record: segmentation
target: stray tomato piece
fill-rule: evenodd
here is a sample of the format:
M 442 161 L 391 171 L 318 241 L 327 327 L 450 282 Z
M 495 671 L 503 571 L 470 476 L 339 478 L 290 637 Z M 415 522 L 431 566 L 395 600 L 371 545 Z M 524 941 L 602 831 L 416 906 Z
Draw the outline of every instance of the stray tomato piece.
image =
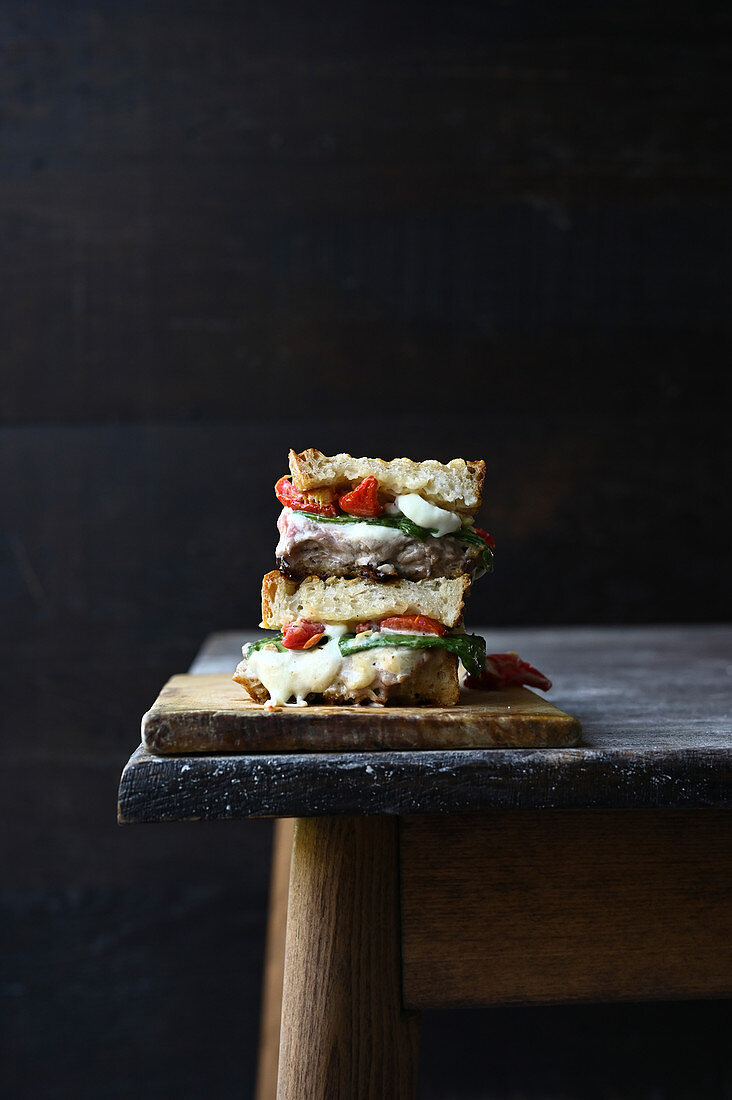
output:
M 275 492 L 278 499 L 283 506 L 294 510 L 307 511 L 326 516 L 336 516 L 340 513 L 334 503 L 311 497 L 303 493 L 291 484 L 289 476 L 282 476 L 275 485 Z M 319 496 L 324 495 L 319 492 Z
M 478 527 L 474 527 L 474 531 L 487 543 L 491 550 L 495 549 L 495 541 L 493 537 L 486 531 Z
M 375 476 L 369 475 L 350 492 L 339 497 L 339 505 L 344 512 L 352 515 L 364 517 L 374 517 L 380 515 L 384 510 L 383 505 L 379 502 L 378 495 L 379 484 Z
M 374 631 L 378 631 L 380 628 L 380 624 L 375 622 L 366 621 L 357 623 L 356 628 L 356 633 L 360 633 L 371 630 Z
M 506 687 L 526 685 L 539 688 L 544 691 L 548 691 L 552 685 L 551 681 L 543 674 L 528 663 L 522 660 L 516 652 L 488 655 L 482 672 L 478 677 L 468 676 L 465 681 L 466 687 L 487 690 L 499 690 Z
M 440 636 L 447 633 L 447 629 L 444 625 L 433 619 L 425 616 L 417 615 L 413 616 L 396 616 L 381 621 L 381 629 L 388 630 L 396 630 L 432 633 Z
M 293 503 L 298 504 L 304 499 L 301 493 L 293 487 L 288 476 L 284 476 L 279 479 L 275 485 L 275 493 L 280 503 L 287 507 L 292 507 Z
M 293 650 L 302 650 L 312 648 L 323 637 L 325 630 L 325 624 L 301 619 L 284 625 L 282 632 L 282 645 L 286 648 Z

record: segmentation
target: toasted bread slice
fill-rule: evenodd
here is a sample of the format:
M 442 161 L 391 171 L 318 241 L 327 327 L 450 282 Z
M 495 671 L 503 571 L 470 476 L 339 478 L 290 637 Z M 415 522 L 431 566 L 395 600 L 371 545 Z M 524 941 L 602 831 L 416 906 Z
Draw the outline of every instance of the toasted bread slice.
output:
M 355 704 L 366 702 L 398 704 L 455 706 L 459 700 L 458 658 L 442 649 L 400 651 L 396 655 L 399 664 L 394 664 L 394 656 L 389 650 L 380 648 L 344 657 L 341 668 L 330 685 L 321 692 L 306 695 L 308 703 Z M 241 685 L 255 702 L 263 704 L 270 698 L 268 689 L 247 665 L 245 657 L 237 667 L 233 679 Z
M 323 579 L 312 576 L 300 582 L 289 580 L 276 570 L 264 575 L 262 589 L 262 627 L 277 628 L 300 617 L 316 621 L 346 623 L 369 620 L 380 620 L 389 616 L 419 614 L 435 619 L 450 628 L 460 622 L 465 597 L 470 587 L 470 577 L 463 575 L 453 578 L 442 577 L 416 581 L 400 579 L 385 584 L 361 578 L 349 579 L 334 577 Z
M 289 464 L 294 486 L 303 492 L 331 486 L 342 487 L 346 491 L 369 475 L 375 476 L 383 490 L 394 495 L 416 493 L 432 504 L 445 509 L 466 514 L 474 514 L 480 506 L 482 489 L 486 470 L 484 460 L 470 461 L 456 458 L 445 464 L 432 460 L 418 462 L 405 458 L 398 458 L 388 461 L 376 458 L 355 458 L 348 454 L 340 454 L 329 457 L 312 448 L 300 453 L 289 451 Z

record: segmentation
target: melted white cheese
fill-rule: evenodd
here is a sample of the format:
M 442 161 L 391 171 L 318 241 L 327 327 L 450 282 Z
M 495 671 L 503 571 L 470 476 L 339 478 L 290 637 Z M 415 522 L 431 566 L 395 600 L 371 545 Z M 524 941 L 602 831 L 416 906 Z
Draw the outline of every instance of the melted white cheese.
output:
M 338 538 L 347 541 L 357 541 L 362 544 L 376 548 L 388 544 L 396 542 L 404 537 L 400 530 L 396 528 L 374 524 L 367 524 L 354 519 L 354 523 L 348 523 L 332 525 L 333 531 L 338 533 Z M 289 509 L 283 509 L 283 514 L 287 513 L 287 525 L 290 531 L 301 535 L 308 534 L 317 534 L 324 524 Z M 285 537 L 281 535 L 281 542 L 276 552 L 285 553 L 286 547 Z
M 420 630 L 409 628 L 405 629 L 399 628 L 389 627 L 384 630 L 384 633 L 414 636 L 435 636 L 434 631 L 424 630 Z
M 425 501 L 419 494 L 413 494 L 396 495 L 395 502 L 400 511 L 415 524 L 434 531 L 439 536 L 443 536 L 459 529 L 462 525 L 462 519 L 458 514 L 438 507 Z
M 404 537 L 399 529 L 375 524 L 357 523 L 338 525 L 339 534 L 342 533 L 346 539 L 355 540 L 367 546 L 378 547 L 398 541 Z
M 350 654 L 341 672 L 342 681 L 346 688 L 354 691 L 368 687 L 385 672 L 399 680 L 409 675 L 420 661 L 420 655 L 418 651 L 389 646 L 376 648 L 361 652 Z
M 265 704 L 266 709 L 287 705 L 294 696 L 296 706 L 307 706 L 306 696 L 310 693 L 322 693 L 338 679 L 346 689 L 354 691 L 368 687 L 384 673 L 398 680 L 408 676 L 421 660 L 420 651 L 399 647 L 385 646 L 351 654 L 346 658 L 341 657 L 337 639 L 348 631 L 344 624 L 326 624 L 328 642 L 323 646 L 310 650 L 284 652 L 273 649 L 254 650 L 247 659 L 247 669 L 259 679 L 268 691 L 271 698 Z
M 473 520 L 431 504 L 417 494 L 404 494 L 396 497 L 395 503 L 385 505 L 385 513 L 391 516 L 404 515 L 413 522 L 442 536 L 458 530 L 465 523 L 472 524 Z M 397 528 L 361 522 L 355 519 L 353 523 L 333 524 L 333 532 L 337 532 L 338 538 L 347 542 L 354 541 L 372 548 L 386 551 L 389 545 L 403 539 L 405 535 Z M 302 536 L 317 534 L 324 524 L 285 507 L 278 525 L 282 534 L 275 553 L 284 554 L 288 547 L 288 538 L 295 534 Z M 282 524 L 282 519 L 286 521 L 287 533 Z M 365 564 L 366 560 L 359 560 L 356 564 Z
M 294 696 L 296 705 L 306 706 L 306 695 L 311 692 L 322 692 L 334 681 L 340 670 L 343 659 L 338 644 L 338 638 L 346 632 L 346 627 L 340 624 L 329 624 L 326 629 L 328 640 L 325 645 L 309 650 L 289 650 L 285 652 L 265 648 L 253 651 L 247 659 L 247 667 L 262 683 L 269 692 L 268 708 L 284 705 Z

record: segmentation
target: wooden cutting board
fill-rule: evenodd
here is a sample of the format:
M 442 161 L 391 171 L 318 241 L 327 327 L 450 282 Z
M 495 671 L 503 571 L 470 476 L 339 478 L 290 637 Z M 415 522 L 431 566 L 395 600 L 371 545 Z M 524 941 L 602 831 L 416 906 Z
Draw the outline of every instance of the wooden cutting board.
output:
M 526 688 L 513 688 L 490 692 L 466 691 L 455 707 L 292 706 L 269 711 L 251 701 L 229 674 L 176 675 L 170 679 L 142 721 L 143 744 L 148 751 L 157 754 L 224 752 L 256 752 L 279 753 L 338 751 L 426 750 L 488 748 L 539 748 L 576 746 L 581 740 L 580 722 Z

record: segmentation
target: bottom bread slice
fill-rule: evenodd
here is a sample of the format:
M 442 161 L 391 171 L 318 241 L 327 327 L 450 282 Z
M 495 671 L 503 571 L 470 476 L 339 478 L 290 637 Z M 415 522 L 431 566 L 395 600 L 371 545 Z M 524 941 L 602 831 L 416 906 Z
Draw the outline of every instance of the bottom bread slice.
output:
M 317 692 L 304 690 L 302 676 L 298 677 L 297 687 L 284 676 L 273 679 L 260 667 L 256 670 L 251 666 L 258 663 L 244 658 L 238 666 L 233 678 L 242 685 L 255 702 L 281 704 L 294 699 L 299 703 L 352 704 L 367 703 L 453 706 L 459 699 L 458 657 L 442 649 L 415 649 L 391 647 L 380 647 L 344 656 L 328 684 L 319 683 Z M 295 654 L 294 660 L 307 661 L 310 653 Z M 270 687 L 265 686 L 258 673 L 270 680 Z M 270 661 L 270 665 L 285 654 L 278 654 Z

